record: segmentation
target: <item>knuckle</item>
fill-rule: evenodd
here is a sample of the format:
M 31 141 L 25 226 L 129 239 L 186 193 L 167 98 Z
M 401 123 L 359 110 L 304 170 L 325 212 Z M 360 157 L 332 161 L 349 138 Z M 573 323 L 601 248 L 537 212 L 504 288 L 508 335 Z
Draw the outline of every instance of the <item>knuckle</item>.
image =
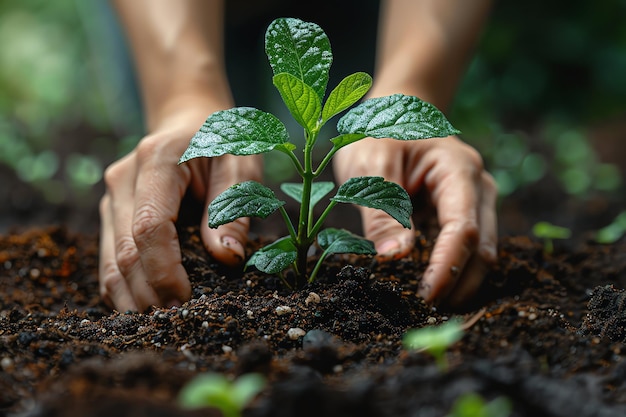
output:
M 477 247 L 480 238 L 480 234 L 479 227 L 476 221 L 471 220 L 467 220 L 460 224 L 460 233 L 463 238 L 465 243 L 469 248 L 473 248 Z
M 116 257 L 117 267 L 123 275 L 128 274 L 139 261 L 139 254 L 136 246 L 133 240 L 128 237 L 119 239 L 116 243 Z
M 150 204 L 145 204 L 136 211 L 132 227 L 132 234 L 135 242 L 142 242 L 148 239 L 152 235 L 153 235 L 162 223 L 162 220 L 157 209 Z
M 115 188 L 116 184 L 118 184 L 120 179 L 124 176 L 125 170 L 124 165 L 122 160 L 115 162 L 108 166 L 105 170 L 103 176 L 104 182 L 107 189 L 111 189 Z
M 151 136 L 147 136 L 140 141 L 135 149 L 138 160 L 146 160 L 155 156 L 159 151 L 163 144 L 163 141 L 156 134 Z

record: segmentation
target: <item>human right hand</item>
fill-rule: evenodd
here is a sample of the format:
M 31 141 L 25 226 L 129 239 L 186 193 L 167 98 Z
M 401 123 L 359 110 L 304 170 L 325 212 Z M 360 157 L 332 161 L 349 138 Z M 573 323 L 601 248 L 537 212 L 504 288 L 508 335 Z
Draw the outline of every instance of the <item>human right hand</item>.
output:
M 152 133 L 142 139 L 133 151 L 108 167 L 105 173 L 106 192 L 100 203 L 101 227 L 99 280 L 101 294 L 105 302 L 119 311 L 143 311 L 152 305 L 163 306 L 179 305 L 190 297 L 191 289 L 187 274 L 182 265 L 182 258 L 175 224 L 182 199 L 188 189 L 201 201 L 207 204 L 232 184 L 250 179 L 259 180 L 262 174 L 262 162 L 258 156 L 242 157 L 227 155 L 212 159 L 198 158 L 178 166 L 178 160 L 188 145 L 191 138 L 211 110 L 193 109 L 170 118 Z M 238 265 L 244 258 L 244 246 L 247 238 L 249 219 L 241 219 L 213 230 L 207 227 L 207 213 L 205 209 L 200 225 L 203 242 L 214 258 L 227 265 Z

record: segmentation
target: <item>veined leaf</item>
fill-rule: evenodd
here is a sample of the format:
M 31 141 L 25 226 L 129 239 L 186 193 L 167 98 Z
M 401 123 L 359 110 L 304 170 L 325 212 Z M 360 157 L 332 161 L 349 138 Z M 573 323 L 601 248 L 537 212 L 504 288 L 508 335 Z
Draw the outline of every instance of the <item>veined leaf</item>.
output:
M 350 75 L 343 79 L 330 93 L 324 105 L 322 112 L 322 120 L 325 122 L 337 114 L 346 109 L 354 104 L 364 96 L 370 88 L 372 84 L 372 77 L 368 74 L 363 72 L 359 72 Z
M 334 188 L 334 183 L 329 181 L 324 181 L 322 182 L 313 182 L 311 192 L 310 207 L 311 209 L 325 196 Z M 303 183 L 283 183 L 280 187 L 283 192 L 295 200 L 299 203 L 302 203 L 302 197 Z
M 287 268 L 296 260 L 297 254 L 297 250 L 290 238 L 291 237 L 284 237 L 262 248 L 253 254 L 246 264 L 246 267 L 253 265 L 260 271 L 270 274 L 275 274 L 280 272 Z
M 328 228 L 319 232 L 317 239 L 317 243 L 327 255 L 335 253 L 370 254 L 375 256 L 376 252 L 373 242 L 343 229 Z
M 348 134 L 362 134 L 375 138 L 391 138 L 403 140 L 410 140 L 449 136 L 459 133 L 436 107 L 415 97 L 396 94 L 391 96 L 369 99 L 352 109 L 338 121 L 337 128 L 339 133 Z
M 314 89 L 298 78 L 288 73 L 281 73 L 273 76 L 273 82 L 281 95 L 284 102 L 294 118 L 299 124 L 310 132 L 316 129 L 320 117 L 321 109 L 321 102 Z
M 223 224 L 229 223 L 241 217 L 256 217 L 265 218 L 270 214 L 285 204 L 285 202 L 277 199 L 271 189 L 255 181 L 246 181 L 232 186 L 216 197 L 208 206 L 209 219 L 208 223 L 210 228 L 216 228 Z
M 265 50 L 272 68 L 275 75 L 282 73 L 289 73 L 313 88 L 321 102 L 324 97 L 329 75 L 329 71 L 332 61 L 332 54 L 329 40 L 324 31 L 316 24 L 293 18 L 280 18 L 273 21 L 267 29 L 265 37 Z
M 395 183 L 386 181 L 381 177 L 356 177 L 350 179 L 338 188 L 337 194 L 330 199 L 337 202 L 357 204 L 361 206 L 383 210 L 406 228 L 410 228 L 410 219 L 412 212 L 412 206 L 409 195 L 402 187 Z
M 227 110 L 215 112 L 208 117 L 200 129 L 193 137 L 188 147 L 178 162 L 182 163 L 196 157 L 214 157 L 226 154 L 241 155 L 250 155 L 268 152 L 278 147 L 290 146 L 288 133 L 283 123 L 271 114 L 254 108 L 244 107 L 238 107 Z
M 343 134 L 338 136 L 331 139 L 329 140 L 338 148 L 340 148 L 355 142 L 362 139 L 366 137 L 366 135 L 362 134 Z

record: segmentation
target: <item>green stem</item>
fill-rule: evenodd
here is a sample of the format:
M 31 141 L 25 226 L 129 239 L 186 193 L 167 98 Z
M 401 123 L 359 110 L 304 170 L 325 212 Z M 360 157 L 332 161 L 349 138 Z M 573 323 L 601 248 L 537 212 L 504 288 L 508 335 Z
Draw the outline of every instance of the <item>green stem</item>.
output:
M 312 184 L 314 177 L 312 167 L 312 146 L 315 141 L 315 136 L 305 130 L 304 165 L 304 170 L 302 174 L 303 185 L 300 212 L 298 226 L 298 231 L 296 240 L 297 254 L 297 268 L 301 276 L 306 275 L 306 265 L 308 249 L 311 243 L 311 239 L 309 233 L 310 207 Z
M 281 150 L 281 152 L 282 152 L 288 156 L 292 161 L 297 171 L 300 176 L 304 176 L 304 168 L 303 168 L 301 163 L 293 152 L 294 151 L 289 151 Z
M 325 169 L 332 159 L 334 155 L 334 154 L 341 148 L 335 145 L 333 147 L 323 159 L 320 163 L 317 169 L 313 173 L 315 177 L 319 176 Z
M 311 273 L 309 278 L 308 281 L 309 284 L 313 283 L 315 280 L 319 270 L 324 260 L 328 255 L 327 251 L 324 251 L 320 256 L 314 268 Z
M 280 212 L 288 229 L 290 236 L 293 242 L 297 242 L 297 237 L 295 229 L 283 205 L 279 209 Z
M 334 206 L 338 203 L 334 201 L 331 201 L 322 213 L 315 224 L 311 229 L 309 236 L 313 237 L 317 235 L 323 224 L 325 220 Z

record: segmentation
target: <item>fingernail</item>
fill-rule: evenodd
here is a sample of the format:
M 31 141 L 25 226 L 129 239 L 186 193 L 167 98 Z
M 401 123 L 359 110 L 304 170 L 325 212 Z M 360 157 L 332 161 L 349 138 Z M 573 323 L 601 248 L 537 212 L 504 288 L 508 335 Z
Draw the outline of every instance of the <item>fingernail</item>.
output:
M 398 241 L 394 239 L 390 240 L 385 241 L 379 245 L 376 249 L 379 255 L 385 255 L 389 256 L 399 251 L 400 247 L 400 245 Z
M 230 236 L 222 236 L 221 241 L 222 245 L 230 250 L 233 254 L 243 260 L 245 254 L 243 246 L 238 240 Z

